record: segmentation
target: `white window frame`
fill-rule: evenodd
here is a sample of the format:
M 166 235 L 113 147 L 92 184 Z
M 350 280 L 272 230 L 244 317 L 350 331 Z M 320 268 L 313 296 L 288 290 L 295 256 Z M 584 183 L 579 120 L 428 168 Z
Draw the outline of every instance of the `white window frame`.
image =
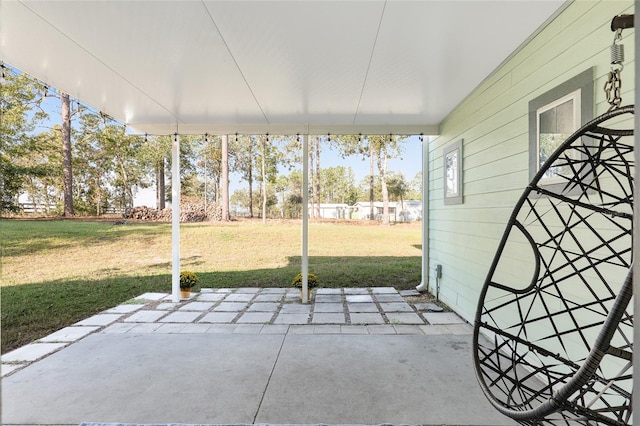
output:
M 571 134 L 580 128 L 581 118 L 581 89 L 578 89 L 552 102 L 541 107 L 536 110 L 536 153 L 537 163 L 536 161 L 537 168 L 536 172 L 540 171 L 540 117 L 543 113 L 548 111 L 571 100 L 573 101 L 573 120 Z M 562 178 L 557 176 L 553 177 L 547 176 L 543 176 L 539 182 L 542 185 L 548 185 L 563 182 Z M 560 142 L 561 145 L 564 142 Z

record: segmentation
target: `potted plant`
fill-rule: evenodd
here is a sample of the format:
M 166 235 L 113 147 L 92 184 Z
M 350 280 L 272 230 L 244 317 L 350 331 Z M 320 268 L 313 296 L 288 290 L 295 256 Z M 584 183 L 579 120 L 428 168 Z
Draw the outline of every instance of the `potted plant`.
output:
M 180 274 L 180 295 L 181 299 L 188 299 L 191 294 L 191 290 L 198 282 L 199 278 L 194 272 L 190 271 L 182 271 Z
M 310 272 L 307 276 L 308 292 L 308 299 L 312 298 L 311 297 L 311 292 L 312 288 L 318 287 L 319 281 L 318 277 Z M 298 273 L 292 281 L 292 285 L 298 288 L 300 292 L 300 296 L 302 300 L 302 273 Z

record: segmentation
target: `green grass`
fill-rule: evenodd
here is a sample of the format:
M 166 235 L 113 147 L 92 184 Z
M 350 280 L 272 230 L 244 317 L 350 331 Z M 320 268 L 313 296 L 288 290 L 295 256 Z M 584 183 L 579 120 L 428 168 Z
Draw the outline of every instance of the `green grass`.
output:
M 54 331 L 149 291 L 171 292 L 171 228 L 169 224 L 143 223 L 116 226 L 107 221 L 51 220 L 0 220 L 0 234 L 2 238 L 1 336 L 3 353 L 46 335 Z M 182 224 L 181 229 L 181 269 L 194 271 L 200 276 L 200 287 L 289 287 L 292 278 L 301 270 L 301 228 L 299 222 L 273 222 L 266 225 L 253 221 L 240 221 L 227 224 Z M 414 288 L 421 280 L 421 228 L 419 223 L 390 226 L 313 222 L 309 225 L 309 270 L 319 276 L 320 287 L 393 286 L 399 289 Z

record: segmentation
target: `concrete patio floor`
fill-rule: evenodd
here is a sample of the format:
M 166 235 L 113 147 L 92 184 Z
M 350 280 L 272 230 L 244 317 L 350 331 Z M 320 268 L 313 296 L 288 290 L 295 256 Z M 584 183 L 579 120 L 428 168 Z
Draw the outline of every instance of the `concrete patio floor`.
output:
M 83 422 L 137 423 L 290 424 L 429 424 L 504 425 L 516 423 L 494 411 L 482 394 L 473 374 L 471 344 L 471 327 L 452 313 L 429 313 L 427 307 L 401 301 L 385 302 L 386 296 L 397 299 L 398 292 L 374 293 L 368 288 L 356 298 L 341 288 L 340 299 L 317 293 L 310 305 L 295 304 L 295 295 L 289 291 L 237 289 L 214 301 L 213 291 L 204 291 L 188 301 L 172 305 L 163 294 L 149 294 L 62 330 L 39 341 L 3 355 L 2 424 L 78 425 Z M 381 308 L 384 303 L 408 303 L 417 319 L 407 315 L 408 325 L 386 314 L 407 307 L 387 305 L 389 312 Z M 354 304 L 376 304 L 382 323 L 374 316 L 353 324 L 350 313 L 376 314 L 371 306 Z M 229 312 L 223 303 L 247 303 L 232 317 L 212 314 Z M 283 317 L 289 310 L 303 310 L 308 309 L 306 320 Z M 277 307 L 268 299 L 280 294 Z M 314 315 L 318 313 L 344 314 L 330 317 Z M 245 314 L 258 312 L 272 314 L 255 316 Z M 257 303 L 271 304 L 250 309 Z

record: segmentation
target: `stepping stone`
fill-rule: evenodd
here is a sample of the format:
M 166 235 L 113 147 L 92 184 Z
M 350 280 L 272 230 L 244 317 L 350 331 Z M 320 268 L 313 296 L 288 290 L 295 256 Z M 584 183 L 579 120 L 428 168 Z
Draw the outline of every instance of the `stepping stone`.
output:
M 407 312 L 387 312 L 386 314 L 387 318 L 391 324 L 397 325 L 404 324 L 425 324 L 425 321 L 416 314 Z
M 102 330 L 102 333 L 107 334 L 122 334 L 127 333 L 132 329 L 136 327 L 136 323 L 115 323 Z
M 466 322 L 456 314 L 452 312 L 443 312 L 439 313 L 426 313 L 422 314 L 429 324 L 435 325 L 438 324 L 466 324 Z
M 332 295 L 334 294 L 326 295 L 320 295 L 316 294 L 315 301 L 317 303 L 342 303 L 342 296 L 340 295 Z
M 130 313 L 140 309 L 145 306 L 143 305 L 145 304 L 122 304 L 109 309 L 103 312 L 106 314 L 121 314 Z
M 186 304 L 179 308 L 180 311 L 207 311 L 213 307 L 214 303 L 210 302 L 191 302 Z
M 167 293 L 154 293 L 148 292 L 150 293 L 145 293 L 137 297 L 136 299 L 142 299 L 152 301 L 162 300 L 164 298 L 168 296 Z
M 393 326 L 394 325 L 367 325 L 367 328 L 369 332 L 369 334 L 374 335 L 385 335 L 390 334 L 395 335 L 396 333 L 397 335 L 396 330 Z
M 260 324 L 253 323 L 249 324 L 238 324 L 233 333 L 236 334 L 259 334 L 264 326 L 264 324 Z
M 236 316 L 237 316 L 237 312 L 213 312 L 207 314 L 201 319 L 197 323 L 231 323 Z
M 26 362 L 34 361 L 42 357 L 50 354 L 61 348 L 67 346 L 67 343 L 30 343 L 15 350 L 1 356 L 1 362 L 19 362 L 21 361 Z
M 261 334 L 286 334 L 289 328 L 289 325 L 281 324 L 265 324 L 260 331 Z
M 163 324 L 158 327 L 154 332 L 154 333 L 161 334 L 175 334 L 180 333 L 185 326 L 187 324 L 181 323 L 170 323 L 168 324 Z
M 371 290 L 372 293 L 376 295 L 379 294 L 397 294 L 397 290 L 393 287 L 373 287 Z
M 287 289 L 283 288 L 264 288 L 261 293 L 263 295 L 271 294 L 274 295 L 284 295 L 287 291 Z
M 279 294 L 261 294 L 257 296 L 254 300 L 254 302 L 277 302 L 281 301 L 284 296 L 284 292 Z
M 269 323 L 273 317 L 273 313 L 269 312 L 245 312 L 235 323 L 249 323 L 260 324 Z
M 155 309 L 158 310 L 168 311 L 175 310 L 178 305 L 179 304 L 175 303 L 171 302 L 172 303 L 161 303 L 156 306 Z
M 369 293 L 369 289 L 367 288 L 345 288 L 344 291 L 345 294 L 354 295 L 368 295 Z
M 280 313 L 273 322 L 273 324 L 286 324 L 291 325 L 304 324 L 308 324 L 309 313 Z
M 248 306 L 248 302 L 239 303 L 241 302 L 228 302 L 224 301 L 226 302 L 222 302 L 212 310 L 222 312 L 239 312 L 243 310 Z
M 14 371 L 20 368 L 25 366 L 27 364 L 2 364 L 1 369 L 1 376 L 4 377 Z
M 443 312 L 444 309 L 436 304 L 434 303 L 427 303 L 427 307 L 429 311 L 434 312 Z
M 345 315 L 342 313 L 314 313 L 312 321 L 313 324 L 345 324 L 346 322 Z
M 53 333 L 39 340 L 39 341 L 44 342 L 73 342 L 78 340 L 86 336 L 99 329 L 99 326 L 69 326 Z
M 410 305 L 405 302 L 393 302 L 389 303 L 380 303 L 380 305 L 381 309 L 385 312 L 414 312 Z
M 351 313 L 350 316 L 352 324 L 362 324 L 366 325 L 371 324 L 385 324 L 384 318 L 378 313 Z
M 243 287 L 237 289 L 236 294 L 244 293 L 245 294 L 255 294 L 260 292 L 261 290 L 261 288 L 251 287 Z
M 210 324 L 205 324 L 195 323 L 197 324 L 191 323 L 187 323 L 189 324 L 185 324 L 183 329 L 178 333 L 183 334 L 202 334 L 207 332 L 211 326 Z
M 344 309 L 343 305 L 340 303 L 319 303 L 314 305 L 314 312 L 317 313 L 341 313 L 345 310 Z
M 226 302 L 247 302 L 253 299 L 254 295 L 252 294 L 239 293 L 235 293 L 227 296 L 224 300 Z
M 349 303 L 365 303 L 369 302 L 369 303 L 373 302 L 372 296 L 368 295 L 346 295 L 346 301 Z
M 416 290 L 402 290 L 398 292 L 400 293 L 399 294 L 404 297 L 409 296 L 419 296 L 422 294 Z
M 279 309 L 280 303 L 278 302 L 257 302 L 252 304 L 247 308 L 247 312 L 269 312 L 274 313 Z
M 342 293 L 342 289 L 338 288 L 319 288 L 321 289 L 317 289 L 317 295 L 341 295 Z
M 404 302 L 404 299 L 397 293 L 395 294 L 379 294 L 375 295 L 376 300 L 381 303 L 396 302 Z
M 354 303 L 352 304 L 348 304 L 348 309 L 350 313 L 377 313 L 380 311 L 375 303 Z
M 225 295 L 224 293 L 205 293 L 199 295 L 196 300 L 202 302 L 212 302 L 219 301 L 223 299 L 224 299 Z
M 168 323 L 188 323 L 192 322 L 202 314 L 202 312 L 174 312 L 161 319 L 159 322 Z
M 426 311 L 435 312 L 442 312 L 444 309 L 436 304 L 432 303 L 428 302 L 430 303 L 415 303 L 414 306 L 416 310 L 426 312 Z
M 311 305 L 295 304 L 286 304 L 282 306 L 280 313 L 281 314 L 309 314 L 311 309 Z
M 155 332 L 162 324 L 158 323 L 137 323 L 139 324 L 132 324 L 135 326 L 126 333 L 133 334 L 150 334 Z
M 86 326 L 93 326 L 91 325 L 100 326 L 104 326 L 112 323 L 116 321 L 123 316 L 120 314 L 98 314 L 78 322 L 73 325 Z
M 341 334 L 341 325 L 315 325 L 314 328 L 313 334 Z
M 125 322 L 155 322 L 167 313 L 163 311 L 159 311 L 143 310 L 135 313 L 129 317 L 124 319 Z

